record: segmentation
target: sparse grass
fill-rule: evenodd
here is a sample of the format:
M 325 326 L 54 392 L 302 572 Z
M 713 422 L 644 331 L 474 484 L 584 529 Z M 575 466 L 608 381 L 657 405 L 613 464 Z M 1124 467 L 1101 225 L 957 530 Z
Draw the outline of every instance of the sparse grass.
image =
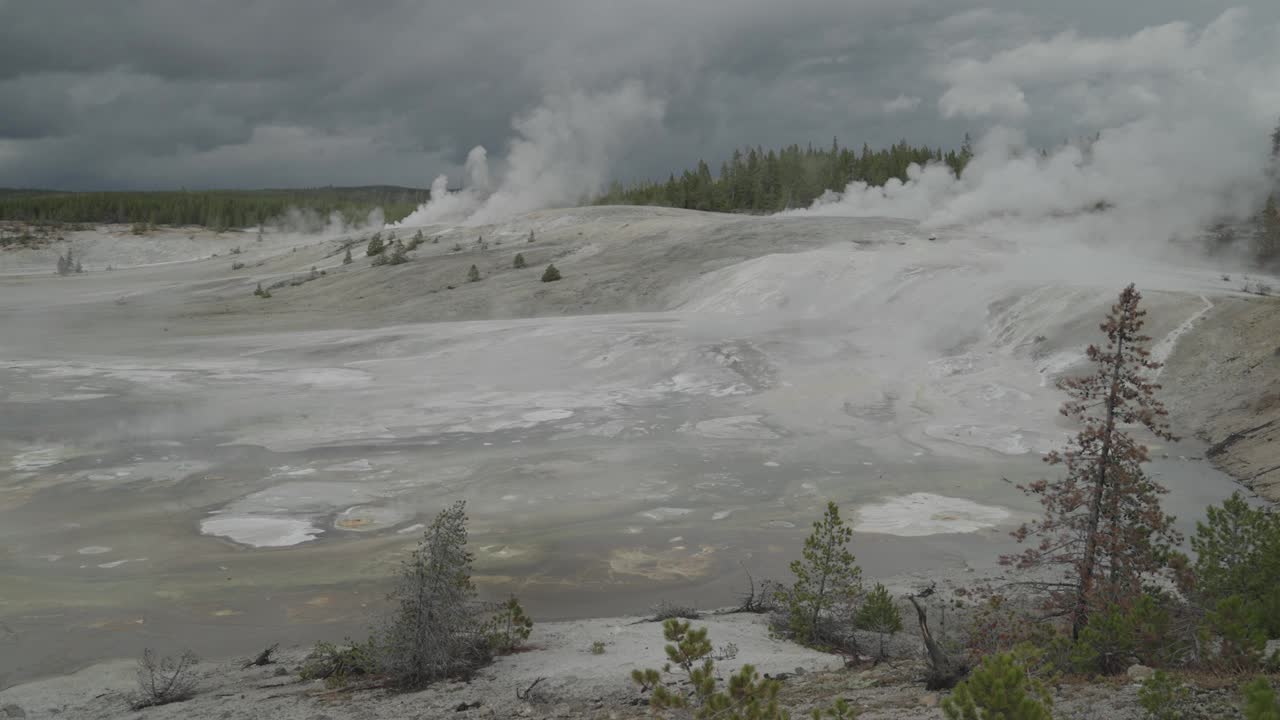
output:
M 157 656 L 152 649 L 147 648 L 139 660 L 137 674 L 138 692 L 130 697 L 130 705 L 134 710 L 184 701 L 194 696 L 197 683 L 196 666 L 198 659 L 191 651 L 184 651 L 179 657 Z
M 589 652 L 594 655 L 603 655 L 606 651 L 606 644 L 602 641 L 593 641 L 589 649 Z
M 351 678 L 375 674 L 377 670 L 377 662 L 371 645 L 352 642 L 348 639 L 346 647 L 340 647 L 332 643 L 324 642 L 317 643 L 313 650 L 304 660 L 299 676 L 304 680 L 323 680 L 328 688 L 344 686 Z
M 651 622 L 663 622 L 670 619 L 683 619 L 696 620 L 701 618 L 701 613 L 696 609 L 690 606 L 682 605 L 663 600 L 657 605 L 652 608 L 654 614 L 647 619 Z

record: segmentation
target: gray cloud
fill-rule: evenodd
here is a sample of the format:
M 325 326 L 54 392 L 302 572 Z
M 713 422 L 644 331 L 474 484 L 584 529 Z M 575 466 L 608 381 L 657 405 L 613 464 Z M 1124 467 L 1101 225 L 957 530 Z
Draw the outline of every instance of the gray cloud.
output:
M 611 92 L 634 81 L 665 106 L 660 137 L 645 133 L 643 146 L 623 150 L 610 175 L 622 179 L 662 176 L 699 156 L 716 163 L 740 144 L 828 143 L 837 134 L 843 142 L 881 144 L 902 139 L 952 146 L 1002 102 L 1017 112 L 1017 99 L 1000 98 L 999 90 L 1026 86 L 1016 64 L 987 62 L 994 55 L 1072 29 L 1086 35 L 1127 36 L 1144 27 L 1182 20 L 1201 26 L 1232 5 L 1250 6 L 1255 18 L 1277 20 L 1280 10 L 1272 0 L 1159 0 L 1052 2 L 1042 0 L 729 0 L 620 2 L 615 0 L 316 2 L 312 0 L 137 0 L 106 3 L 89 0 L 0 1 L 0 185 L 88 188 L 206 187 L 394 183 L 426 186 L 439 173 L 459 174 L 468 150 L 483 144 L 501 169 L 515 118 L 529 114 L 548 96 Z M 938 106 L 948 87 L 977 87 L 958 61 L 976 57 L 979 69 L 1005 74 L 992 80 L 991 108 Z M 1048 142 L 1091 129 L 1089 117 L 1065 118 L 1049 113 L 1031 140 Z M 1100 100 L 1101 109 L 1142 98 L 1121 94 Z

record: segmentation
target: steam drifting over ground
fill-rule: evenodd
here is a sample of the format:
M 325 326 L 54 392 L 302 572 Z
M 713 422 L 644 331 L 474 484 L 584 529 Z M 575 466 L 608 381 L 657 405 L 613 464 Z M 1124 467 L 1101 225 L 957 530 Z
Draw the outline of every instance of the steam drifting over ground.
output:
M 442 223 L 476 225 L 497 222 L 531 210 L 576 204 L 603 190 L 618 156 L 663 119 L 664 103 L 650 95 L 640 83 L 627 83 L 613 91 L 594 93 L 575 92 L 548 96 L 537 109 L 512 121 L 517 136 L 510 142 L 501 181 L 491 188 L 486 149 L 478 146 L 469 153 L 465 164 L 469 182 L 460 192 L 448 193 L 448 178 L 441 174 L 432 184 L 432 198 L 396 226 L 406 226 Z

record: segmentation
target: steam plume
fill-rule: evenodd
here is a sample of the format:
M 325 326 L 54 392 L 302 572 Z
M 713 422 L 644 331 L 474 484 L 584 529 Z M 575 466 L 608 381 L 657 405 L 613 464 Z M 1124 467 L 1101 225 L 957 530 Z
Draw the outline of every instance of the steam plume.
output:
M 650 96 L 639 83 L 628 83 L 613 91 L 593 94 L 578 92 L 547 97 L 537 109 L 512 121 L 517 135 L 509 144 L 505 169 L 496 188 L 491 188 L 486 149 L 478 146 L 469 153 L 465 166 L 470 181 L 460 192 L 448 193 L 448 178 L 440 175 L 432 185 L 432 198 L 399 224 L 408 226 L 438 223 L 473 225 L 490 223 L 536 209 L 574 204 L 604 188 L 611 166 L 641 132 L 659 124 L 665 108 L 662 102 Z
M 1280 88 L 1274 82 L 1280 67 L 1280 28 L 1250 26 L 1244 11 L 1229 11 L 1198 31 L 1183 22 L 1148 28 L 1124 38 L 1084 38 L 1068 32 L 980 58 L 955 59 L 937 73 L 947 86 L 938 103 L 943 115 L 985 119 L 992 125 L 960 179 L 943 166 L 911 167 L 907 182 L 892 181 L 882 188 L 852 182 L 843 193 L 829 193 L 801 213 L 856 216 L 885 215 L 919 219 L 925 227 L 970 223 L 991 231 L 1053 239 L 1096 240 L 1144 238 L 1157 241 L 1193 234 L 1214 221 L 1245 218 L 1259 207 L 1268 189 L 1268 136 L 1280 113 Z M 1094 139 L 1063 145 L 1044 155 L 1028 144 L 1023 129 L 1061 113 L 1084 119 L 1100 130 Z

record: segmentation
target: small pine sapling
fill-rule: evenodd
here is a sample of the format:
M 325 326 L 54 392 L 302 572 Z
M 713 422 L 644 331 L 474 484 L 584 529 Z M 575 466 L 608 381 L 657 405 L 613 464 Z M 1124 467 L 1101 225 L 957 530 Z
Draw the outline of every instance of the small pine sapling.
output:
M 517 253 L 513 261 L 513 267 L 516 269 L 521 269 L 527 267 L 526 261 L 522 253 Z
M 530 636 L 534 623 L 525 613 L 517 598 L 513 595 L 498 607 L 488 622 L 485 633 L 492 651 L 498 654 L 508 654 L 520 648 Z
M 1277 700 L 1273 689 L 1265 678 L 1257 678 L 1245 686 L 1245 696 L 1244 717 L 1248 720 L 1280 720 L 1280 704 Z
M 1183 720 L 1187 717 L 1184 709 L 1190 698 L 1190 689 L 1164 671 L 1157 670 L 1152 676 L 1143 681 L 1138 693 L 1139 703 L 1147 713 L 1150 720 Z
M 990 656 L 962 682 L 956 687 L 952 695 L 942 700 L 942 708 L 947 720 L 1051 720 L 1052 700 L 1044 684 L 1031 676 L 1028 667 L 1034 660 L 1035 651 L 1025 645 L 1014 651 Z
M 855 623 L 858 629 L 878 634 L 878 649 L 876 657 L 877 663 L 887 657 L 885 647 L 886 637 L 902 630 L 901 614 L 888 591 L 883 585 L 877 583 L 856 615 Z
M 467 274 L 467 282 L 476 282 L 480 281 L 481 277 L 480 273 L 476 265 L 472 264 L 470 267 Z
M 558 281 L 562 278 L 560 271 L 551 263 L 545 270 L 541 278 L 542 283 Z
M 827 615 L 835 611 L 849 609 L 861 593 L 861 570 L 846 546 L 852 538 L 852 530 L 844 525 L 837 505 L 829 500 L 823 519 L 814 523 L 812 534 L 806 539 L 801 559 L 792 562 L 790 568 L 796 579 L 786 596 L 789 613 L 790 628 L 800 642 L 816 646 L 822 641 L 822 622 Z

